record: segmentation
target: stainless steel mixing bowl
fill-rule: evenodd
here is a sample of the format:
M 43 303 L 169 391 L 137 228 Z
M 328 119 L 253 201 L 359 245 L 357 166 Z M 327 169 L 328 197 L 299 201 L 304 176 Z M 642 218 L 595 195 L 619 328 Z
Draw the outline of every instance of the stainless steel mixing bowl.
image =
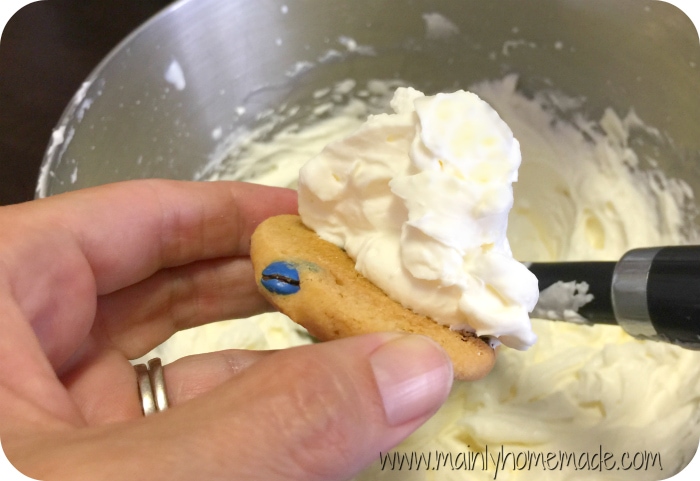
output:
M 700 193 L 700 44 L 693 23 L 676 7 L 654 0 L 182 0 L 153 18 L 124 41 L 95 70 L 67 108 L 56 129 L 43 164 L 36 195 L 43 196 L 119 180 L 149 177 L 196 179 L 205 176 L 213 158 L 219 155 L 221 140 L 242 126 L 254 125 L 260 115 L 283 104 L 311 106 L 314 91 L 350 77 L 362 83 L 371 78 L 400 78 L 427 92 L 468 87 L 472 82 L 503 77 L 507 72 L 520 74 L 519 89 L 528 94 L 550 85 L 570 95 L 583 96 L 585 113 L 596 119 L 608 105 L 624 115 L 632 106 L 644 121 L 658 128 L 670 141 L 659 146 L 662 166 L 669 173 L 683 178 Z

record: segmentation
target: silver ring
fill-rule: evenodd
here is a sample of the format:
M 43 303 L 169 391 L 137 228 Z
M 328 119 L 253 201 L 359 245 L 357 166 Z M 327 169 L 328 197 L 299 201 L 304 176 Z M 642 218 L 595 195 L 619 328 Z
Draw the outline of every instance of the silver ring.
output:
M 164 377 L 164 370 L 160 358 L 153 358 L 148 363 L 150 381 L 155 401 L 156 410 L 159 412 L 163 411 L 168 408 L 168 402 Z
M 162 364 L 160 358 L 155 358 L 148 361 L 148 366 L 145 364 L 139 364 L 134 366 L 137 376 L 137 382 L 143 415 L 148 416 L 158 412 L 164 411 L 168 407 L 168 403 L 166 391 Z
M 155 402 L 151 385 L 149 370 L 145 364 L 139 364 L 133 367 L 136 372 L 138 389 L 141 400 L 142 411 L 145 417 L 155 413 Z

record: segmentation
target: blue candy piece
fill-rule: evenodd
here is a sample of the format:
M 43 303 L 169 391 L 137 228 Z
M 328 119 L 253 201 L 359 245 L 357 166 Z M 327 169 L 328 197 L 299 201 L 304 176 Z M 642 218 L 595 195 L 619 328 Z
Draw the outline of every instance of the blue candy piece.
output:
M 261 283 L 265 289 L 272 293 L 282 295 L 288 295 L 296 293 L 300 290 L 300 283 L 299 274 L 296 268 L 290 263 L 279 261 L 269 265 L 263 270 L 261 278 Z

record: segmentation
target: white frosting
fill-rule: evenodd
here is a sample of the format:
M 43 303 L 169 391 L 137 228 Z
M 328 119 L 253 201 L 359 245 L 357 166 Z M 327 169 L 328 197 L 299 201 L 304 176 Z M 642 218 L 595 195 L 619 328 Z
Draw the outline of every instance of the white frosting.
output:
M 164 79 L 169 83 L 173 85 L 176 89 L 180 91 L 185 89 L 186 85 L 186 81 L 185 77 L 184 72 L 180 64 L 177 60 L 173 59 L 168 66 L 165 72 Z
M 160 357 L 165 365 L 184 356 L 204 353 L 233 348 L 240 349 L 252 349 L 256 350 L 281 349 L 310 343 L 310 337 L 303 328 L 279 313 L 267 313 L 247 318 L 209 324 L 178 332 L 167 341 L 133 363 L 144 362 L 153 357 Z
M 578 310 L 593 300 L 594 296 L 588 292 L 589 285 L 585 282 L 568 281 L 570 282 L 559 281 L 544 289 L 540 293 L 538 302 L 532 312 L 533 317 L 538 317 L 542 319 L 563 320 L 570 322 L 576 322 L 585 323 L 588 321 L 578 314 Z
M 671 477 L 686 465 L 694 454 L 700 437 L 700 353 L 661 343 L 636 341 L 616 327 L 578 325 L 533 319 L 532 324 L 539 341 L 526 352 L 501 348 L 494 370 L 483 381 L 455 384 L 448 400 L 433 418 L 395 450 L 404 454 L 450 453 L 454 459 L 489 449 L 489 453 L 550 452 L 596 453 L 601 447 L 619 460 L 624 453 L 660 452 L 663 469 L 595 471 L 570 467 L 548 472 L 539 467 L 520 470 L 488 470 L 442 469 L 383 470 L 379 460 L 359 476 L 359 480 L 445 481 L 610 480 L 650 481 Z M 515 91 L 516 77 L 510 77 L 469 87 L 496 109 L 520 142 L 523 157 L 508 226 L 508 237 L 516 259 L 536 261 L 559 260 L 614 260 L 633 247 L 684 243 L 682 204 L 693 198 L 687 184 L 646 166 L 629 146 L 655 134 L 632 113 L 621 118 L 609 109 L 600 123 L 575 115 L 581 101 L 561 95 L 540 94 L 533 100 Z M 337 106 L 329 116 L 311 122 L 307 127 L 290 126 L 268 142 L 255 141 L 255 135 L 247 136 L 238 152 L 227 161 L 232 171 L 219 177 L 257 181 L 273 185 L 294 186 L 300 166 L 331 141 L 352 134 L 376 108 L 386 111 L 395 82 L 378 82 L 353 88 L 356 96 L 345 106 Z M 221 348 L 276 348 L 308 342 L 291 321 L 280 314 L 266 314 L 258 321 L 231 321 L 177 333 L 174 347 L 159 347 L 173 357 Z M 274 336 L 266 335 L 270 317 L 276 317 Z M 562 121 L 554 112 L 563 110 L 571 122 Z
M 515 92 L 516 76 L 509 76 L 503 82 L 478 84 L 472 88 L 499 112 L 521 143 L 523 163 L 519 171 L 519 180 L 514 186 L 514 204 L 509 221 L 509 234 L 515 258 L 525 261 L 584 260 L 617 260 L 631 248 L 681 244 L 688 241 L 681 235 L 686 216 L 681 206 L 693 198 L 692 190 L 682 180 L 670 178 L 659 169 L 649 168 L 642 170 L 642 162 L 630 145 L 632 135 L 640 144 L 659 135 L 656 131 L 645 126 L 632 110 L 623 119 L 608 108 L 599 123 L 574 115 L 571 123 L 559 120 L 550 111 L 554 109 L 575 109 L 577 104 L 569 99 L 542 94 L 532 101 Z
M 426 38 L 431 39 L 444 39 L 460 33 L 459 28 L 453 22 L 443 15 L 437 12 L 430 13 L 424 13 L 422 16 L 426 26 Z
M 343 248 L 356 262 L 356 269 L 395 300 L 414 311 L 453 328 L 495 338 L 511 347 L 525 350 L 535 342 L 528 315 L 538 299 L 537 278 L 521 264 L 513 259 L 506 235 L 508 214 L 513 203 L 512 183 L 516 180 L 521 159 L 519 144 L 508 127 L 490 106 L 473 93 L 461 91 L 428 97 L 411 88 L 399 88 L 391 102 L 394 113 L 371 116 L 363 126 L 346 138 L 333 142 L 301 168 L 299 180 L 299 212 L 304 223 L 322 238 Z

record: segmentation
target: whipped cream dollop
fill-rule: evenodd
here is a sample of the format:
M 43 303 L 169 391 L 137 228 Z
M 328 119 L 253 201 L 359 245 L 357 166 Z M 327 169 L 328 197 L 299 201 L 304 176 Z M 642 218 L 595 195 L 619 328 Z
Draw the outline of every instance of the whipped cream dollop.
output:
M 356 269 L 393 299 L 416 312 L 454 329 L 491 337 L 512 348 L 527 349 L 536 341 L 528 315 L 538 300 L 538 280 L 524 265 L 514 260 L 506 235 L 509 211 L 513 205 L 513 187 L 521 161 L 520 146 L 509 127 L 489 105 L 473 93 L 464 91 L 428 96 L 412 88 L 398 88 L 390 104 L 394 113 L 373 115 L 352 135 L 331 143 L 301 168 L 299 179 L 299 212 L 304 223 L 326 240 L 344 249 L 356 263 Z

